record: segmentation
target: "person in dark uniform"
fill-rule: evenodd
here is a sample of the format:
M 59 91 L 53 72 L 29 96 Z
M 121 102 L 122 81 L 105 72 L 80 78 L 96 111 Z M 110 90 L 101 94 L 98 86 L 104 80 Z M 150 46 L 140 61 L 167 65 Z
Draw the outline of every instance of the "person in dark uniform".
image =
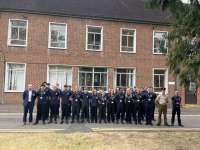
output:
M 80 117 L 80 112 L 82 97 L 82 91 L 80 90 L 75 90 L 72 96 L 72 119 L 71 123 L 74 123 L 75 116 L 77 121 L 79 124 L 80 119 L 79 121 Z
M 59 88 L 58 90 L 56 86 L 53 86 L 53 90 L 51 90 L 51 94 L 50 105 L 50 118 L 49 123 L 53 123 L 52 122 L 54 118 L 54 120 L 57 125 L 57 113 L 59 112 L 57 112 L 59 108 L 60 100 L 60 95 L 61 97 L 60 93 L 61 95 Z
M 135 124 L 142 124 L 141 119 L 142 121 L 142 116 L 141 118 L 142 114 L 142 98 L 141 93 L 139 89 L 138 88 L 135 94 L 135 97 L 133 97 L 134 109 L 134 114 L 133 115 L 135 119 Z
M 132 122 L 132 116 L 131 118 L 132 114 L 131 116 L 133 108 L 133 101 L 131 91 L 132 90 L 128 88 L 126 92 L 125 105 L 126 119 L 126 123 L 127 123 L 131 124 Z
M 155 121 L 155 108 L 156 106 L 155 101 L 157 97 L 157 94 L 153 92 L 153 88 L 151 87 L 148 88 L 148 93 L 151 93 L 152 97 L 152 102 L 151 115 L 152 120 Z
M 172 102 L 172 112 L 171 125 L 174 126 L 175 116 L 177 114 L 178 121 L 178 125 L 182 127 L 183 127 L 182 123 L 181 122 L 181 116 L 180 118 L 181 110 L 181 97 L 179 96 L 179 92 L 177 91 L 176 90 L 175 94 L 176 95 L 171 98 Z
M 99 107 L 99 123 L 103 122 L 102 121 L 103 119 L 104 123 L 107 123 L 106 118 L 106 108 L 107 100 L 106 93 L 102 91 L 100 91 L 99 96 L 98 107 L 99 105 L 98 109 Z
M 133 120 L 135 123 L 136 119 L 135 117 L 136 117 L 135 113 L 136 115 L 135 108 L 135 103 L 137 100 L 137 89 L 138 88 L 134 87 L 131 92 L 132 94 L 132 101 L 133 99 L 132 108 L 132 112 Z
M 43 83 L 37 93 L 37 101 L 38 99 L 37 104 L 37 109 L 36 122 L 33 124 L 35 125 L 39 123 L 39 120 L 43 119 L 42 120 L 44 125 L 47 118 L 47 102 L 48 104 L 47 96 L 48 96 L 45 90 L 45 86 Z
M 117 94 L 116 92 L 117 95 L 116 100 L 117 114 L 117 122 L 118 124 L 120 119 L 122 124 L 124 123 L 125 106 L 125 94 L 123 90 L 124 89 L 120 89 L 120 90 Z
M 99 97 L 96 90 L 93 90 L 93 92 L 91 98 L 90 104 L 91 108 L 90 106 L 91 110 L 91 123 L 95 123 L 93 122 L 97 123 L 97 111 L 98 105 Z
M 61 119 L 61 124 L 65 123 L 64 122 L 64 117 L 65 119 L 65 121 L 67 124 L 70 117 L 71 111 L 71 101 L 73 93 L 71 89 L 71 86 L 64 85 L 64 89 L 61 94 L 61 108 L 62 112 Z
M 141 117 L 142 121 L 144 121 L 146 116 L 145 106 L 145 102 L 147 98 L 147 92 L 148 94 L 146 86 L 145 88 L 142 87 L 140 91 L 142 92 L 140 92 L 141 98 Z
M 152 123 L 153 117 L 152 119 L 153 110 L 154 112 L 153 106 L 155 102 L 155 97 L 156 99 L 155 95 L 151 90 L 151 88 L 148 88 L 145 98 L 145 109 L 146 121 L 146 125 L 153 125 Z
M 115 122 L 116 108 L 116 101 L 115 103 L 116 99 L 115 94 L 114 95 L 114 90 L 112 89 L 110 89 L 108 94 L 107 95 L 107 120 L 109 124 L 112 120 L 112 124 L 113 123 Z
M 37 94 L 35 90 L 32 89 L 32 84 L 28 84 L 28 89 L 23 92 L 23 102 L 24 110 L 23 121 L 24 125 L 26 125 L 27 119 L 27 115 L 29 112 L 29 123 L 33 123 L 32 122 L 33 115 L 32 115 L 34 107 L 35 101 L 37 95 L 35 94 Z
M 56 114 L 58 119 L 60 116 L 59 117 L 60 112 L 59 114 L 60 107 L 61 99 L 59 99 L 59 104 L 56 110 Z M 57 89 L 60 94 L 60 97 L 62 92 L 59 85 L 59 84 L 57 82 L 56 87 Z
M 50 110 L 50 106 L 51 96 L 51 91 L 52 91 L 50 87 L 50 83 L 43 82 L 45 83 L 43 83 L 45 86 L 46 100 L 47 100 L 46 109 L 46 118 L 48 121 L 49 118 L 49 116 L 50 112 L 49 114 Z
M 81 122 L 84 123 L 85 122 L 85 118 L 89 124 L 90 121 L 89 116 L 89 108 L 91 95 L 90 94 L 87 90 L 88 89 L 85 89 L 83 94 L 82 94 L 81 109 Z

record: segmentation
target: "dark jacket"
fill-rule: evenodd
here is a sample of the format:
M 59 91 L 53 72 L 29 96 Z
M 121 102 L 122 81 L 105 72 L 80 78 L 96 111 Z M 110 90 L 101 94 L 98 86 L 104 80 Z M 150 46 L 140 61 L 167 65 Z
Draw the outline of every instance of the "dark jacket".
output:
M 29 100 L 29 91 L 27 90 L 26 89 L 23 93 L 23 105 L 26 106 L 28 104 Z M 36 91 L 32 90 L 31 104 L 33 104 L 34 105 L 37 94 Z

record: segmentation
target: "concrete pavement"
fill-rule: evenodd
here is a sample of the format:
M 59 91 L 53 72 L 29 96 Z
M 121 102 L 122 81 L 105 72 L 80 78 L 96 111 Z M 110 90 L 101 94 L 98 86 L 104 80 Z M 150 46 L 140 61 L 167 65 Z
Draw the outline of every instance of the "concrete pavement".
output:
M 138 131 L 162 131 L 169 130 L 167 131 L 183 130 L 194 131 L 192 130 L 200 131 L 200 108 L 192 108 L 182 109 L 182 121 L 184 125 L 184 128 L 181 128 L 175 125 L 174 127 L 168 127 L 162 126 L 158 127 L 156 126 L 156 122 L 154 122 L 154 126 L 147 126 L 143 124 L 143 125 L 128 124 L 102 124 L 96 123 L 98 124 L 87 123 L 81 124 L 83 123 L 65 124 L 50 124 L 42 125 L 42 123 L 39 124 L 35 126 L 36 125 L 28 125 L 24 126 L 22 122 L 23 110 L 23 109 L 21 105 L 0 105 L 0 132 L 57 132 L 68 133 L 77 132 L 106 131 Z M 168 113 L 168 123 L 170 123 L 171 115 L 171 111 L 169 108 Z M 34 114 L 34 120 L 35 118 L 35 112 Z M 157 114 L 156 117 L 157 119 Z

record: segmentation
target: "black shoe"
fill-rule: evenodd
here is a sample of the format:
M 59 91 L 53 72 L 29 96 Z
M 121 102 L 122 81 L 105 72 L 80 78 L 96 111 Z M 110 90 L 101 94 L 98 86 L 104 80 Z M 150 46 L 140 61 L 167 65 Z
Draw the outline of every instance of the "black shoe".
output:
M 55 121 L 55 124 L 57 124 L 57 121 Z
M 53 121 L 49 121 L 48 124 L 51 124 L 52 122 Z
M 151 124 L 150 122 L 149 125 L 153 126 L 152 122 Z
M 160 126 L 162 124 L 157 124 L 157 126 Z
M 180 124 L 179 125 L 180 127 L 184 127 L 184 125 Z
M 26 125 L 26 122 L 24 122 L 23 125 Z
M 44 120 L 43 123 L 44 126 L 46 124 Z
M 172 126 L 174 126 L 173 122 L 171 125 Z
M 63 119 L 60 123 L 61 124 L 65 123 L 64 122 Z
M 39 123 L 37 122 L 36 122 L 32 125 L 37 125 Z
M 167 123 L 163 125 L 168 126 L 169 126 Z

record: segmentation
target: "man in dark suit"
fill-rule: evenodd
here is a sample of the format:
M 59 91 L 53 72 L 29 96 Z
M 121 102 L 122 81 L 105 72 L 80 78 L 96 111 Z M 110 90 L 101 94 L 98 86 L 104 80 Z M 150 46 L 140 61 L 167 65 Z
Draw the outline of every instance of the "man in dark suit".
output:
M 27 88 L 23 93 L 23 102 L 24 110 L 23 121 L 24 125 L 26 125 L 27 117 L 28 111 L 29 113 L 29 123 L 33 123 L 32 122 L 33 115 L 32 115 L 35 102 L 36 96 L 36 90 L 35 92 L 32 88 L 32 84 L 29 84 L 28 86 L 28 90 Z

